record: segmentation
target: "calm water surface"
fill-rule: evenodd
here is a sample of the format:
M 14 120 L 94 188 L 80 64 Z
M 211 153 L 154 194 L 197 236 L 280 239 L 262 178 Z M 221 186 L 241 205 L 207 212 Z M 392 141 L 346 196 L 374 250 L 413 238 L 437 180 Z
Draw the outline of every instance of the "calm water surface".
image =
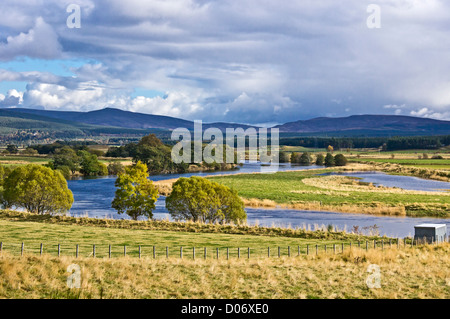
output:
M 349 231 L 355 226 L 362 228 L 377 225 L 381 234 L 396 237 L 404 237 L 414 234 L 414 225 L 422 223 L 445 223 L 450 230 L 450 219 L 398 217 L 386 217 L 355 214 L 278 209 L 246 208 L 249 224 L 258 224 L 264 226 L 282 226 L 301 227 L 310 225 L 311 229 L 322 225 L 326 226 L 330 224 Z M 115 191 L 115 176 L 108 177 L 84 178 L 68 181 L 68 185 L 74 196 L 74 203 L 70 211 L 71 216 L 79 216 L 119 218 L 128 219 L 128 215 L 119 215 L 111 206 Z M 450 189 L 450 183 L 440 182 L 405 176 L 394 176 L 376 172 L 365 172 L 363 173 L 345 173 L 345 175 L 362 178 L 364 182 L 371 182 L 378 185 L 416 190 L 441 191 Z M 211 172 L 203 172 L 180 174 L 154 175 L 149 178 L 155 181 L 180 177 L 215 175 L 260 172 L 261 168 L 260 164 L 244 164 L 240 169 L 231 171 Z M 170 218 L 165 206 L 165 197 L 161 196 L 156 203 L 154 214 L 155 219 Z M 279 171 L 320 168 L 316 166 L 300 166 L 282 165 Z

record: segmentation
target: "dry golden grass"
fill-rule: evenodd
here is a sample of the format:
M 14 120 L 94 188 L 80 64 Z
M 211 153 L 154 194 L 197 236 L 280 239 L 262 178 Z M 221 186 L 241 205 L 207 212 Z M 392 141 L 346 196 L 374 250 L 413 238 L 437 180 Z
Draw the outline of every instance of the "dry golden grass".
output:
M 281 208 L 290 209 L 314 211 L 325 211 L 358 214 L 380 215 L 391 216 L 406 216 L 405 206 L 401 205 L 394 206 L 381 203 L 371 203 L 370 205 L 356 204 L 338 204 L 334 205 L 330 204 L 323 204 L 319 201 L 310 202 L 312 201 L 289 203 L 277 203 L 274 201 L 266 199 L 262 200 L 253 198 L 249 199 L 242 198 L 246 207 L 273 208 L 277 207 Z
M 110 259 L 56 257 L 27 255 L 20 257 L 4 254 L 0 258 L 0 297 L 5 298 L 208 298 L 212 299 L 223 298 L 360 298 L 450 298 L 450 244 L 435 246 L 365 251 L 357 248 L 336 254 L 331 253 L 296 257 L 236 259 L 202 260 L 172 258 L 166 259 L 142 259 L 126 257 Z M 67 267 L 74 262 L 81 267 L 81 289 L 71 289 L 67 288 Z M 366 280 L 370 274 L 367 269 L 371 263 L 380 266 L 381 288 L 368 288 Z

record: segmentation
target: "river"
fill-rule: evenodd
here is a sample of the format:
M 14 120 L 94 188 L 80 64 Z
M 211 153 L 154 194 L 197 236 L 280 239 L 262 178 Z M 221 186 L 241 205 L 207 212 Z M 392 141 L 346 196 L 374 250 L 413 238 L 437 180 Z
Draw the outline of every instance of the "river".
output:
M 313 229 L 331 224 L 339 229 L 350 231 L 354 226 L 358 226 L 360 230 L 365 227 L 372 228 L 376 225 L 381 235 L 386 235 L 392 237 L 402 237 L 414 235 L 414 225 L 425 223 L 444 223 L 450 229 L 450 219 L 399 217 L 389 217 L 331 212 L 309 211 L 281 209 L 246 208 L 248 223 L 252 225 L 257 224 L 262 226 L 305 227 Z M 69 213 L 72 216 L 83 216 L 103 218 L 128 219 L 128 215 L 119 215 L 111 206 L 115 191 L 115 176 L 108 177 L 82 178 L 68 181 L 68 185 L 74 196 L 74 203 Z M 436 191 L 450 190 L 450 183 L 425 180 L 420 178 L 405 176 L 394 176 L 378 172 L 365 172 L 363 173 L 344 173 L 344 175 L 359 177 L 364 181 L 386 186 L 417 190 Z M 237 170 L 225 171 L 178 174 L 154 175 L 149 178 L 155 181 L 182 177 L 233 174 L 240 173 L 252 173 L 261 171 L 261 165 L 247 163 Z M 165 197 L 161 195 L 157 202 L 154 212 L 154 219 L 171 219 L 165 207 Z M 292 166 L 287 163 L 279 166 L 280 171 L 321 168 L 317 166 Z

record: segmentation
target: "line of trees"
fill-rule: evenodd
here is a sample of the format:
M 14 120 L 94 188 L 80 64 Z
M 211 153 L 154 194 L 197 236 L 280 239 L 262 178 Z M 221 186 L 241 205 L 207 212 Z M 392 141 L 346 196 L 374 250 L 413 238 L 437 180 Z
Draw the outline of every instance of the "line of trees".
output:
M 329 144 L 337 150 L 356 148 L 382 148 L 386 151 L 404 150 L 411 149 L 438 149 L 443 146 L 450 145 L 450 135 L 445 135 L 443 136 L 414 136 L 392 137 L 310 137 L 292 137 L 280 138 L 280 145 L 293 146 L 301 146 L 311 148 L 326 148 Z
M 315 155 L 315 159 L 311 154 L 307 152 L 300 153 L 298 152 L 292 152 L 289 157 L 288 152 L 280 152 L 280 163 L 282 158 L 284 162 L 288 162 L 288 157 L 290 159 L 291 164 L 295 164 L 307 166 L 314 164 L 320 166 L 325 166 L 329 167 L 334 166 L 343 166 L 347 165 L 347 158 L 342 154 L 337 154 L 333 156 L 331 152 L 327 152 L 326 157 L 321 153 Z

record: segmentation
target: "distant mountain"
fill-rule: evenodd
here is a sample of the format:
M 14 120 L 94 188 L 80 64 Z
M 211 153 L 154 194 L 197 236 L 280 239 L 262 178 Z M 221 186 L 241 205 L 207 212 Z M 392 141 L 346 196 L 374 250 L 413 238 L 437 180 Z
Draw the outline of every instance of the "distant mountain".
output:
M 178 128 L 194 129 L 194 122 L 182 119 L 167 116 L 138 113 L 111 108 L 107 108 L 99 110 L 87 112 L 48 111 L 44 110 L 17 108 L 18 109 L 8 109 L 15 112 L 25 113 L 57 119 L 100 126 L 107 126 L 138 129 L 157 129 L 172 130 Z M 203 128 L 215 127 L 221 129 L 241 127 L 245 129 L 252 126 L 233 123 L 203 123 Z
M 11 108 L 13 109 L 0 109 L 0 134 L 5 134 L 11 131 L 28 129 L 49 131 L 68 132 L 72 134 L 92 135 L 105 134 L 130 134 L 143 135 L 155 130 L 170 133 L 169 131 L 179 127 L 190 129 L 194 129 L 194 122 L 173 117 L 138 113 L 111 108 L 87 112 L 48 111 L 37 109 Z M 405 116 L 385 115 L 353 115 L 353 116 L 337 118 L 321 117 L 308 120 L 301 120 L 276 126 L 284 137 L 289 136 L 293 137 L 298 136 L 367 136 L 450 135 L 450 121 L 443 121 L 431 119 Z M 203 123 L 203 130 L 215 126 L 223 131 L 227 128 L 240 128 L 258 127 L 242 124 L 218 122 L 216 123 Z
M 440 134 L 445 135 L 450 134 L 450 121 L 444 121 L 425 118 L 420 118 L 407 116 L 385 115 L 353 115 L 353 116 L 337 118 L 321 117 L 308 120 L 301 120 L 276 126 L 281 132 L 298 133 L 317 135 L 329 132 L 334 135 L 338 132 L 342 135 L 363 135 L 369 133 L 369 135 L 438 135 Z

